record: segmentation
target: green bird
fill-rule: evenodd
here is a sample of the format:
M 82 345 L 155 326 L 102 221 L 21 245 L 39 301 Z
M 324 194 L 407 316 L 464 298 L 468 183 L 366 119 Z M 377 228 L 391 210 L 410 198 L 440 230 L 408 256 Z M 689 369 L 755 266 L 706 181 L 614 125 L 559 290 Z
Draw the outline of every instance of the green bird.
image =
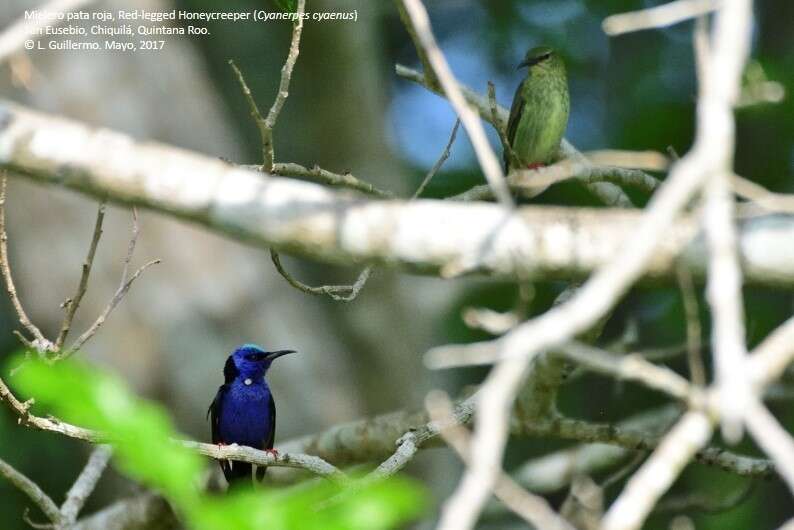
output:
M 541 167 L 551 162 L 558 150 L 568 123 L 570 102 L 565 64 L 558 53 L 549 47 L 542 46 L 530 49 L 517 68 L 528 67 L 527 75 L 517 88 L 512 104 L 507 127 L 507 139 L 522 168 L 534 168 Z M 506 171 L 513 169 L 516 164 L 511 162 L 510 153 L 505 149 L 504 158 Z

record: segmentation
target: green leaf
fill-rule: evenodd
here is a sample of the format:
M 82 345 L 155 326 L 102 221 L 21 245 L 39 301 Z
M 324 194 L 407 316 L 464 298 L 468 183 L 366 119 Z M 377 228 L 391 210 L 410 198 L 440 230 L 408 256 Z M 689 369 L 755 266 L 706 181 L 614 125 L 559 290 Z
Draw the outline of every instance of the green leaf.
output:
M 80 363 L 69 361 L 49 366 L 39 362 L 27 362 L 15 379 L 22 392 L 32 396 L 65 421 L 100 431 L 107 435 L 116 450 L 116 458 L 122 470 L 138 480 L 161 490 L 173 499 L 188 501 L 196 495 L 195 481 L 203 467 L 201 457 L 173 441 L 177 434 L 168 416 L 160 406 L 140 399 L 131 393 L 120 379 Z
M 274 0 L 274 2 L 279 9 L 284 12 L 291 13 L 295 13 L 297 10 L 297 0 Z

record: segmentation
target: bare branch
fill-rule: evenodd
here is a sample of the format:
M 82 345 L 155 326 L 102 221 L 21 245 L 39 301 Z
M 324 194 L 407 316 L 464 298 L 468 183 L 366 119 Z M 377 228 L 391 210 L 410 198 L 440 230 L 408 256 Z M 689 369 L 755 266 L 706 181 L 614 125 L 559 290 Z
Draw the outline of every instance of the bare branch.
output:
M 104 310 L 90 327 L 81 335 L 74 342 L 69 348 L 58 356 L 59 360 L 68 358 L 76 352 L 89 340 L 93 337 L 128 291 L 135 280 L 150 266 L 160 263 L 160 259 L 151 260 L 138 269 L 129 277 L 129 267 L 136 244 L 139 233 L 139 227 L 137 217 L 137 211 L 133 208 L 133 230 L 124 262 L 122 275 L 120 285 L 109 303 Z
M 437 160 L 428 172 L 412 196 L 412 200 L 418 198 L 432 179 L 450 156 L 452 146 L 455 141 L 460 124 L 460 119 L 457 118 L 451 132 L 450 137 L 443 151 Z
M 749 406 L 745 404 L 743 420 L 756 442 L 774 461 L 777 472 L 784 480 L 793 494 L 794 492 L 794 441 L 788 431 L 782 427 L 767 408 L 758 399 L 752 399 Z M 733 391 L 727 387 L 726 391 Z
M 336 301 L 349 302 L 356 298 L 368 279 L 372 271 L 372 267 L 367 267 L 362 270 L 354 284 L 350 285 L 324 285 L 316 287 L 310 286 L 301 282 L 292 276 L 289 272 L 285 270 L 282 264 L 278 253 L 271 249 L 270 251 L 271 259 L 278 273 L 293 287 L 307 294 L 316 295 L 326 295 Z
M 494 488 L 494 494 L 511 510 L 534 527 L 541 529 L 573 530 L 572 526 L 565 519 L 555 512 L 543 498 L 526 491 L 509 476 L 505 473 L 501 473 Z M 456 421 L 452 404 L 448 397 L 443 392 L 435 391 L 427 395 L 426 404 L 430 417 L 439 426 L 439 433 L 467 465 L 471 461 L 469 433 L 461 424 Z
M 609 509 L 602 522 L 602 530 L 627 530 L 639 528 L 658 500 L 667 490 L 690 460 L 708 441 L 712 432 L 711 423 L 704 413 L 696 412 L 688 412 L 669 433 L 640 469 L 628 482 L 624 490 Z
M 341 174 L 336 173 L 323 169 L 316 165 L 311 168 L 307 168 L 295 163 L 280 163 L 274 163 L 273 170 L 273 174 L 277 175 L 303 178 L 331 186 L 352 189 L 373 196 L 383 198 L 393 198 L 394 194 L 390 191 L 382 190 L 371 184 L 355 177 L 349 172 Z M 263 171 L 262 166 L 253 166 L 257 171 Z
M 489 143 L 482 126 L 475 113 L 466 101 L 448 64 L 437 44 L 433 35 L 427 13 L 420 0 L 403 0 L 403 4 L 423 50 L 427 55 L 427 59 L 439 81 L 451 104 L 464 126 L 472 143 L 479 162 L 487 181 L 502 204 L 509 207 L 513 207 L 513 201 L 504 180 L 504 176 L 497 158 Z
M 282 67 L 278 92 L 265 120 L 264 127 L 268 134 L 263 136 L 263 164 L 266 172 L 272 172 L 274 161 L 274 153 L 272 131 L 289 94 L 289 87 L 293 70 L 300 51 L 300 42 L 303 26 L 303 18 L 306 0 L 298 0 L 295 20 L 288 55 Z
M 83 264 L 81 277 L 75 295 L 64 303 L 66 310 L 58 337 L 56 338 L 55 345 L 57 351 L 61 349 L 70 330 L 72 322 L 81 301 L 87 289 L 89 276 L 94 259 L 97 247 L 102 234 L 102 228 L 105 212 L 105 202 L 103 201 L 99 206 L 93 233 L 87 256 Z
M 625 33 L 647 29 L 664 27 L 707 14 L 720 7 L 721 0 L 677 0 L 658 6 L 638 11 L 609 16 L 604 21 L 602 27 L 607 34 L 613 36 Z
M 702 346 L 702 334 L 697 300 L 695 294 L 691 273 L 683 267 L 679 266 L 677 270 L 678 281 L 681 291 L 686 323 L 687 345 L 687 355 L 690 377 L 694 385 L 703 387 L 707 384 L 704 362 L 701 354 Z
M 624 187 L 629 187 L 638 189 L 650 195 L 657 190 L 661 182 L 642 171 L 611 166 L 596 166 L 586 160 L 565 159 L 554 164 L 540 168 L 528 170 L 524 169 L 511 172 L 506 179 L 508 186 L 513 190 L 528 198 L 535 197 L 552 185 L 571 180 L 577 180 L 592 190 L 592 186 L 598 183 L 609 183 Z M 494 196 L 486 185 L 476 186 L 449 199 L 456 200 L 483 200 L 490 199 Z
M 502 278 L 583 278 L 614 257 L 639 224 L 640 212 L 605 209 L 522 207 L 507 218 L 500 206 L 489 204 L 462 204 L 451 201 L 373 201 L 338 193 L 316 184 L 275 177 L 229 165 L 214 158 L 151 143 L 139 143 L 127 136 L 91 128 L 75 122 L 33 112 L 11 104 L 0 103 L 0 121 L 10 124 L 0 131 L 0 141 L 15 147 L 0 153 L 0 167 L 13 167 L 14 175 L 68 188 L 117 203 L 140 205 L 170 217 L 198 224 L 214 232 L 259 248 L 270 248 L 330 263 L 388 264 L 416 272 L 437 274 L 449 264 L 471 264 L 467 271 Z M 747 284 L 794 285 L 794 216 L 749 218 L 741 223 L 741 256 Z M 645 277 L 673 280 L 677 255 L 698 229 L 695 218 L 680 214 L 667 230 L 645 273 Z M 685 252 L 684 263 L 698 279 L 706 265 L 702 242 L 699 238 Z M 58 147 L 68 138 L 75 149 L 65 152 Z M 118 155 L 110 158 L 103 154 L 113 148 Z M 33 146 L 31 139 L 44 139 Z
M 31 321 L 27 315 L 18 297 L 11 273 L 7 245 L 7 234 L 5 226 L 5 210 L 7 179 L 5 170 L 0 177 L 0 272 L 2 272 L 7 292 L 10 299 L 15 310 L 20 323 L 34 338 L 32 342 L 22 338 L 21 334 L 17 334 L 26 346 L 33 346 L 36 351 L 40 354 L 44 354 L 54 350 L 54 346 Z
M 60 525 L 62 521 L 62 516 L 57 506 L 48 495 L 41 490 L 38 485 L 14 468 L 4 460 L 0 459 L 0 474 L 31 499 L 49 519 L 55 525 Z
M 794 213 L 794 194 L 773 193 L 767 190 L 763 187 L 751 181 L 734 174 L 731 178 L 731 184 L 736 194 L 751 201 L 762 209 L 770 212 L 789 213 Z
M 344 475 L 336 468 L 319 457 L 291 452 L 281 452 L 277 455 L 249 447 L 236 445 L 223 446 L 183 440 L 174 440 L 199 453 L 216 459 L 242 461 L 266 466 L 300 468 L 330 478 L 344 480 Z M 19 401 L 8 388 L 4 381 L 0 377 L 0 401 L 6 402 L 18 418 L 20 424 L 40 430 L 54 432 L 69 437 L 96 444 L 106 444 L 114 441 L 103 433 L 70 424 L 51 416 L 44 418 L 29 413 L 27 405 Z
M 76 520 L 82 508 L 89 497 L 94 490 L 106 467 L 112 455 L 112 451 L 110 447 L 105 445 L 101 445 L 94 448 L 89 459 L 84 468 L 66 495 L 66 499 L 60 509 L 61 516 L 66 524 L 73 524 Z

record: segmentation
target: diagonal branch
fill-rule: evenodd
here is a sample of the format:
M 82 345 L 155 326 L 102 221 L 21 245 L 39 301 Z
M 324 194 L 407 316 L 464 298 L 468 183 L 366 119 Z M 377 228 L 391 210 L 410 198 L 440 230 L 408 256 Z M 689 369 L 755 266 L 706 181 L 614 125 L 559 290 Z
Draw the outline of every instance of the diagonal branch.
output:
M 150 261 L 139 268 L 130 277 L 129 272 L 129 267 L 136 245 L 139 233 L 139 228 L 137 216 L 137 212 L 133 207 L 133 230 L 124 262 L 122 275 L 120 284 L 109 303 L 95 321 L 83 334 L 79 336 L 69 348 L 58 356 L 58 360 L 60 360 L 68 358 L 78 351 L 86 342 L 92 338 L 104 323 L 111 313 L 128 292 L 133 283 L 148 267 L 160 263 L 161 259 L 155 259 Z
M 477 157 L 484 174 L 495 195 L 502 204 L 509 207 L 513 206 L 513 201 L 504 180 L 504 176 L 497 158 L 489 143 L 479 119 L 466 101 L 455 77 L 437 44 L 431 28 L 427 12 L 420 0 L 401 0 L 423 51 L 449 101 L 465 128 L 474 148 Z
M 72 322 L 81 301 L 87 289 L 89 276 L 99 241 L 102 234 L 102 228 L 105 212 L 105 202 L 101 201 L 99 206 L 93 233 L 87 256 L 82 266 L 82 273 L 75 296 L 63 303 L 66 310 L 59 334 L 55 341 L 55 348 L 60 351 L 70 331 Z
M 62 524 L 62 516 L 57 506 L 47 494 L 39 488 L 37 484 L 15 469 L 5 461 L 0 458 L 0 474 L 31 499 L 35 503 L 55 526 Z
M 84 468 L 67 493 L 66 498 L 60 509 L 61 516 L 66 524 L 73 524 L 76 520 L 85 503 L 95 488 L 105 469 L 109 462 L 112 455 L 112 451 L 110 447 L 105 445 L 101 445 L 94 448 L 89 459 Z
M 25 345 L 32 347 L 41 354 L 54 350 L 54 348 L 51 342 L 47 340 L 37 326 L 33 324 L 27 315 L 19 299 L 11 273 L 10 264 L 7 246 L 7 234 L 5 226 L 5 205 L 6 199 L 7 177 L 5 170 L 0 177 L 0 271 L 3 277 L 8 295 L 14 308 L 20 323 L 34 338 L 32 343 L 20 335 L 18 335 Z

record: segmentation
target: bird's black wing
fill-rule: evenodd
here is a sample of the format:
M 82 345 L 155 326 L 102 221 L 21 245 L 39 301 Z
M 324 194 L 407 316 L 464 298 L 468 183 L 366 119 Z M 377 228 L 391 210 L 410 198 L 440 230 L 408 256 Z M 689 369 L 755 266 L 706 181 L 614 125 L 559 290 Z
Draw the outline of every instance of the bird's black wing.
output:
M 522 95 L 522 89 L 524 82 L 523 80 L 517 87 L 512 103 L 506 130 L 506 135 L 508 143 L 512 146 L 514 143 L 516 133 L 520 119 L 524 111 L 526 101 Z M 509 152 L 505 147 L 503 154 L 503 158 L 505 166 L 505 172 L 509 172 Z
M 210 420 L 211 426 L 212 442 L 216 444 L 224 442 L 220 437 L 219 427 L 220 417 L 220 411 L 222 407 L 222 403 L 225 395 L 228 390 L 228 385 L 224 384 L 219 387 L 215 397 L 209 407 L 207 412 L 207 416 Z
M 269 428 L 268 434 L 264 442 L 264 449 L 272 449 L 274 445 L 274 441 L 276 425 L 276 411 L 275 400 L 271 397 L 269 404 L 270 417 Z

